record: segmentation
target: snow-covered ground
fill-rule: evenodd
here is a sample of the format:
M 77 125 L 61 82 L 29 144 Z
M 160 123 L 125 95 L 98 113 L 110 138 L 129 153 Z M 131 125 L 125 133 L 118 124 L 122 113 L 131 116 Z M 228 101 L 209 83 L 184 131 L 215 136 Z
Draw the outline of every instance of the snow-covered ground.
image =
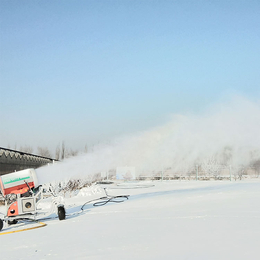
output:
M 260 181 L 218 182 L 159 181 L 155 182 L 122 183 L 118 186 L 114 184 L 107 185 L 107 192 L 111 195 L 130 195 L 129 199 L 121 203 L 110 203 L 100 207 L 94 207 L 88 204 L 80 214 L 72 214 L 80 211 L 81 205 L 85 202 L 105 195 L 102 185 L 83 190 L 76 196 L 65 200 L 68 216 L 66 220 L 60 221 L 56 218 L 42 221 L 48 225 L 38 229 L 0 236 L 0 259 L 90 259 L 132 259 L 184 259 L 201 260 L 222 259 L 260 259 L 259 246 L 260 240 Z M 4 228 L 1 232 L 14 230 L 21 227 L 10 226 Z M 42 203 L 42 209 L 49 203 Z

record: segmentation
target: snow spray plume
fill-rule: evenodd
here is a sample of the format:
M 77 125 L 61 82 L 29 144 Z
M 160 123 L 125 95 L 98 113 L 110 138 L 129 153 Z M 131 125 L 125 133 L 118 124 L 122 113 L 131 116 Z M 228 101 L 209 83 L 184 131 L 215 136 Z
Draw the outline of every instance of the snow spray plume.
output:
M 67 179 L 76 178 L 91 179 L 94 174 L 107 171 L 111 169 L 115 169 L 120 166 L 129 166 L 136 167 L 136 171 L 140 173 L 155 171 L 159 171 L 163 168 L 171 168 L 176 174 L 181 173 L 188 173 L 195 164 L 204 165 L 213 160 L 219 164 L 230 165 L 237 167 L 242 165 L 246 166 L 255 161 L 260 159 L 260 107 L 258 103 L 249 101 L 240 97 L 235 97 L 227 103 L 215 106 L 202 115 L 192 115 L 188 116 L 180 115 L 174 115 L 170 121 L 166 124 L 148 131 L 120 137 L 114 140 L 112 143 L 99 145 L 94 148 L 93 152 L 67 159 L 60 163 L 38 169 L 39 181 L 42 183 L 50 182 L 57 179 L 59 181 Z

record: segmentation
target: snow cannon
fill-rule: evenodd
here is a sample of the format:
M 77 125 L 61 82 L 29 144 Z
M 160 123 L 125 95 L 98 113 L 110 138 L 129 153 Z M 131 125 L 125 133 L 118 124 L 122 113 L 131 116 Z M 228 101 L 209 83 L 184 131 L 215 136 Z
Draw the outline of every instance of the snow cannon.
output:
M 34 169 L 27 169 L 25 170 L 19 171 L 7 174 L 0 176 L 0 190 L 3 196 L 5 201 L 6 213 L 4 219 L 0 219 L 0 232 L 3 227 L 4 221 L 10 225 L 15 224 L 20 220 L 36 220 L 36 216 L 42 214 L 46 215 L 46 213 L 39 212 L 37 207 L 40 201 L 43 200 L 43 191 L 42 187 L 38 185 L 38 180 L 36 172 Z M 58 197 L 54 197 L 52 201 L 52 205 L 49 214 L 56 210 L 56 214 L 57 214 L 60 220 L 65 219 L 65 210 L 64 205 L 60 201 L 62 200 Z

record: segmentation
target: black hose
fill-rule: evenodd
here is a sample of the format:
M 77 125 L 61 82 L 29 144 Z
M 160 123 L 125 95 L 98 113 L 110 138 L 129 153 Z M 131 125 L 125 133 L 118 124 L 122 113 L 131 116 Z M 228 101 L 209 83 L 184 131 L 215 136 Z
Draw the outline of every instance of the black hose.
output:
M 96 199 L 94 200 L 88 201 L 82 205 L 81 209 L 82 211 L 84 210 L 84 206 L 87 204 L 97 200 L 101 200 L 102 201 L 98 201 L 94 203 L 93 202 L 93 206 L 101 206 L 105 205 L 110 202 L 116 203 L 120 203 L 126 200 L 128 200 L 130 195 L 126 195 L 112 196 L 107 195 L 107 196 L 99 198 L 100 199 Z
M 98 202 L 93 203 L 93 206 L 101 206 L 105 205 L 110 202 L 116 203 L 120 203 L 126 201 L 124 200 L 128 200 L 130 195 L 125 195 L 111 196 L 107 194 L 106 189 L 105 187 L 104 189 L 106 196 L 98 198 L 98 199 L 91 200 L 84 203 L 81 208 L 81 211 L 76 213 L 66 214 L 66 216 L 69 216 L 81 214 L 84 210 L 84 207 L 85 205 L 95 201 L 96 201 Z M 40 220 L 54 219 L 52 218 L 54 217 L 49 217 L 51 218 L 41 218 Z M 102 200 L 100 201 L 97 200 Z

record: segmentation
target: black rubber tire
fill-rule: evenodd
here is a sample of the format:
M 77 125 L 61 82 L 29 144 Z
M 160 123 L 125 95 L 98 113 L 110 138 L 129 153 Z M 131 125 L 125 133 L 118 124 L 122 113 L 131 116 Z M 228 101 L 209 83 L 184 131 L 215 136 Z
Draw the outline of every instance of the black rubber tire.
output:
M 3 226 L 3 221 L 4 220 L 0 219 L 0 232 L 2 230 Z
M 65 209 L 63 206 L 59 206 L 61 207 L 58 207 L 58 214 L 59 220 L 64 220 L 66 218 L 66 214 Z
M 11 225 L 17 224 L 18 221 L 15 219 L 13 220 L 8 220 L 8 224 Z

